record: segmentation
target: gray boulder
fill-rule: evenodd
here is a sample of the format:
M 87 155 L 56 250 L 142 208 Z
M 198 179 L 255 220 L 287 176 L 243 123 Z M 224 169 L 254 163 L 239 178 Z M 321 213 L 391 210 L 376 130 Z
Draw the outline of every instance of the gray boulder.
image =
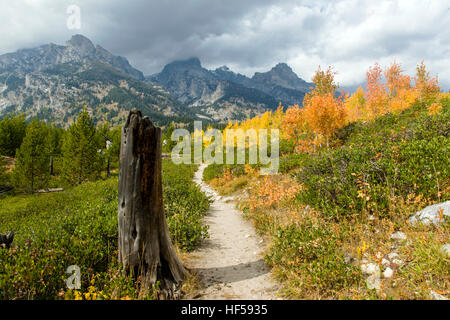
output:
M 394 233 L 390 236 L 391 239 L 396 240 L 406 240 L 407 238 L 406 234 L 402 232 L 399 231 Z
M 436 300 L 449 300 L 444 296 L 439 294 L 431 290 L 430 293 L 430 295 L 431 299 Z
M 450 244 L 444 244 L 446 245 L 442 245 L 440 249 L 441 252 L 448 257 L 450 257 Z
M 421 223 L 425 225 L 433 224 L 437 225 L 442 224 L 443 220 L 440 215 L 440 211 L 442 210 L 442 214 L 446 216 L 450 216 L 450 201 L 445 202 L 429 206 L 418 212 L 412 216 L 408 220 L 414 227 L 417 223 Z

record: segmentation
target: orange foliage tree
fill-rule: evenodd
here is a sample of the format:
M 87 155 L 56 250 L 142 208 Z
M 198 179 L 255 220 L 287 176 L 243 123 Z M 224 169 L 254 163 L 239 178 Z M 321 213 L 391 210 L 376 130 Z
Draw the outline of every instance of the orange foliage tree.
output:
M 326 71 L 321 70 L 320 65 L 313 78 L 313 82 L 315 85 L 315 89 L 305 96 L 304 103 L 304 107 L 302 113 L 308 128 L 310 130 L 316 135 L 316 143 L 320 143 L 320 135 L 326 138 L 327 143 L 336 130 L 344 126 L 346 115 L 344 105 L 342 98 L 336 98 L 335 93 L 339 86 L 334 81 L 335 73 L 330 66 Z
M 304 99 L 308 99 L 308 96 L 321 95 L 326 95 L 330 93 L 334 93 L 338 90 L 339 86 L 334 82 L 334 78 L 336 73 L 330 65 L 326 71 L 322 70 L 320 66 L 319 66 L 312 80 L 315 86 L 313 90 L 310 95 L 308 93 L 306 98 Z
M 297 142 L 298 137 L 305 131 L 305 124 L 303 116 L 302 109 L 298 105 L 294 105 L 287 109 L 285 114 L 282 119 L 282 137 L 288 140 Z
M 374 67 L 370 67 L 366 74 L 367 80 L 366 92 L 365 93 L 366 106 L 364 114 L 364 118 L 368 120 L 372 119 L 385 113 L 386 109 L 387 99 L 387 94 L 385 85 L 381 81 L 381 79 L 383 72 L 381 68 L 377 62 Z
M 305 106 L 303 111 L 305 120 L 307 122 L 309 129 L 318 135 L 324 136 L 328 143 L 329 140 L 337 130 L 345 125 L 346 121 L 346 115 L 343 102 L 342 100 L 335 97 L 334 94 L 329 93 L 325 95 L 316 95 L 311 98 Z
M 407 90 L 411 88 L 411 78 L 408 76 L 403 74 L 403 70 L 402 70 L 400 65 L 395 60 L 392 65 L 386 69 L 384 73 L 386 80 L 386 85 L 388 89 L 390 98 L 397 96 L 401 90 Z
M 430 73 L 426 70 L 426 67 L 423 60 L 422 60 L 421 64 L 416 67 L 415 87 L 416 87 L 418 93 L 418 97 L 419 101 L 429 104 L 436 103 L 439 96 L 440 88 L 438 84 L 438 80 L 437 76 L 433 77 L 430 77 Z
M 388 104 L 385 112 L 398 113 L 408 108 L 416 101 L 417 97 L 417 90 L 411 86 L 411 79 L 408 75 L 404 75 L 400 65 L 394 61 L 392 65 L 385 70 L 386 85 L 388 89 Z
M 317 145 L 321 145 L 324 141 L 328 142 L 338 129 L 344 126 L 348 123 L 360 120 L 371 120 L 388 112 L 397 113 L 409 108 L 418 99 L 429 105 L 429 114 L 437 114 L 442 108 L 438 99 L 450 94 L 440 93 L 437 77 L 431 78 L 423 62 L 417 66 L 417 74 L 415 78 L 415 88 L 411 83 L 411 77 L 404 74 L 400 64 L 395 61 L 383 71 L 378 62 L 366 72 L 367 82 L 366 91 L 361 86 L 351 96 L 343 92 L 339 98 L 335 94 L 339 87 L 334 80 L 336 73 L 331 66 L 324 70 L 319 66 L 313 78 L 314 87 L 311 92 L 306 94 L 303 103 L 303 108 L 297 105 L 291 106 L 284 112 L 281 103 L 275 112 L 267 112 L 252 119 L 248 119 L 240 123 L 229 123 L 224 132 L 224 137 L 227 129 L 267 129 L 272 128 L 281 129 L 281 137 L 295 143 L 295 151 L 313 151 Z M 383 74 L 386 81 L 382 82 Z

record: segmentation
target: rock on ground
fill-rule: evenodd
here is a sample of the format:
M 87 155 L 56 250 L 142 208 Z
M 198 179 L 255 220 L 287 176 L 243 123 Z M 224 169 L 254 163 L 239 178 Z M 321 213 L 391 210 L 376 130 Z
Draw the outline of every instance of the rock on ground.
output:
M 362 272 L 369 275 L 378 275 L 380 274 L 380 270 L 379 266 L 375 263 L 370 263 L 366 264 L 362 264 L 361 267 Z
M 368 289 L 372 290 L 374 289 L 379 290 L 381 286 L 381 280 L 379 275 L 375 274 L 370 276 L 366 279 L 366 282 Z
M 442 295 L 439 294 L 433 291 L 430 291 L 430 297 L 435 300 L 448 300 L 447 298 Z
M 388 267 L 383 273 L 383 277 L 386 278 L 391 278 L 393 276 L 394 272 L 391 268 Z
M 444 244 L 446 245 L 442 245 L 440 249 L 441 252 L 448 257 L 450 257 L 450 244 Z
M 406 234 L 402 232 L 399 231 L 394 233 L 390 236 L 391 239 L 396 240 L 406 240 L 407 238 Z
M 412 216 L 408 220 L 414 227 L 417 223 L 421 223 L 425 225 L 433 224 L 437 225 L 442 224 L 443 220 L 441 215 L 450 217 L 450 201 L 445 202 L 429 206 L 418 212 Z

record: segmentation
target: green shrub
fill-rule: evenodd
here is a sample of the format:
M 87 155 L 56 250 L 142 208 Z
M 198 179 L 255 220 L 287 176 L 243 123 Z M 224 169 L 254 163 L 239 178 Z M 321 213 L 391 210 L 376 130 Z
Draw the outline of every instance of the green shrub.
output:
M 121 292 L 122 296 L 128 295 L 132 298 L 138 298 L 129 280 L 120 276 L 117 260 L 117 210 L 118 203 L 117 178 L 104 181 L 85 183 L 60 193 L 8 196 L 0 198 L 0 232 L 15 230 L 14 249 L 0 249 L 0 299 L 56 299 L 60 290 L 66 290 L 65 280 L 68 276 L 65 272 L 70 265 L 80 266 L 82 279 L 82 292 L 86 291 L 91 284 L 91 279 L 96 278 L 96 288 L 107 294 Z M 202 217 L 209 209 L 209 202 L 206 197 L 192 181 L 196 166 L 175 165 L 169 161 L 163 161 L 164 202 L 171 238 L 177 246 L 189 251 L 203 238 L 207 236 L 206 227 L 202 225 Z
M 202 219 L 209 209 L 210 203 L 208 199 L 198 186 L 194 184 L 192 180 L 197 166 L 193 165 L 175 165 L 169 160 L 163 160 L 163 181 L 165 210 L 172 239 L 181 249 L 188 251 L 192 251 L 200 242 L 204 238 L 208 237 L 208 227 L 203 225 Z
M 361 276 L 360 271 L 355 267 L 346 264 L 343 257 L 338 248 L 338 238 L 324 226 L 315 226 L 310 220 L 305 223 L 300 225 L 291 225 L 287 227 L 279 227 L 277 232 L 273 235 L 273 242 L 269 254 L 265 257 L 268 264 L 274 267 L 281 269 L 283 274 L 295 275 L 290 280 L 301 286 L 300 290 L 316 290 L 322 294 L 326 294 L 331 295 L 333 290 L 339 290 L 359 283 Z
M 282 173 L 287 173 L 292 170 L 296 168 L 299 168 L 303 162 L 303 161 L 308 155 L 304 153 L 292 153 L 280 158 L 279 167 L 279 172 Z
M 0 157 L 0 188 L 7 185 L 9 182 L 9 178 L 6 172 L 6 163 L 5 159 L 1 156 Z
M 0 250 L 0 299 L 54 299 L 61 290 L 65 288 L 66 268 L 71 265 L 76 265 L 81 268 L 83 287 L 87 287 L 90 278 L 96 273 L 101 273 L 107 271 L 109 263 L 116 259 L 117 239 L 117 181 L 110 181 L 86 184 L 63 193 L 38 195 L 25 197 L 19 196 L 2 199 L 2 209 L 0 213 L 3 230 L 15 230 L 16 237 L 14 242 L 18 249 Z
M 226 168 L 226 165 L 220 164 L 209 164 L 205 169 L 203 175 L 203 180 L 207 182 L 208 182 L 216 178 L 221 177 L 223 173 L 223 169 Z
M 365 213 L 387 215 L 392 204 L 391 199 L 398 197 L 406 198 L 409 194 L 422 195 L 427 201 L 444 201 L 449 199 L 449 193 L 442 192 L 448 188 L 449 178 L 450 158 L 448 157 L 450 144 L 448 135 L 450 127 L 449 106 L 445 106 L 441 114 L 429 117 L 424 106 L 416 105 L 400 115 L 386 115 L 371 123 L 357 123 L 341 131 L 341 138 L 345 140 L 345 145 L 334 150 L 325 150 L 305 159 L 301 170 L 296 174 L 300 183 L 307 188 L 297 196 L 299 200 L 323 211 L 326 215 L 334 217 Z

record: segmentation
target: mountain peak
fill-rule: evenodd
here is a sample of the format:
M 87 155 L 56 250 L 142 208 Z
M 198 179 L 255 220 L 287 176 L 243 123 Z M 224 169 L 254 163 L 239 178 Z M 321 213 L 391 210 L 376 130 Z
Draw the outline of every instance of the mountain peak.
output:
M 186 63 L 201 67 L 201 63 L 199 58 L 197 57 L 192 57 L 188 59 L 187 58 Z
M 95 52 L 95 47 L 93 43 L 86 37 L 80 34 L 77 34 L 72 36 L 70 40 L 66 42 L 67 46 L 75 48 L 81 52 L 82 54 L 87 55 L 91 54 Z
M 279 63 L 269 71 L 264 73 L 257 72 L 252 78 L 252 80 L 260 85 L 265 85 L 271 87 L 272 89 L 278 86 L 283 87 L 288 89 L 292 89 L 302 91 L 307 91 L 310 85 L 302 79 L 294 72 L 290 66 L 285 63 Z
M 225 65 L 217 68 L 216 67 L 216 71 L 229 72 L 231 71 L 230 68 Z
M 289 72 L 289 73 L 293 72 L 292 68 L 288 65 L 285 63 L 279 63 L 271 69 L 273 70 L 271 71 L 285 72 Z
M 67 44 L 74 46 L 91 45 L 93 46 L 93 44 L 91 40 L 84 36 L 80 34 L 75 34 L 77 35 L 73 35 L 69 41 L 67 41 Z
M 183 60 L 178 60 L 171 63 L 168 65 L 180 66 L 187 67 L 202 68 L 201 63 L 198 57 L 193 57 Z
M 206 74 L 210 72 L 207 70 L 202 68 L 199 58 L 195 57 L 190 58 L 185 60 L 178 60 L 170 63 L 166 65 L 163 69 L 161 73 L 157 74 L 155 79 L 158 81 L 162 81 L 164 82 L 168 79 L 172 77 L 177 77 L 177 74 L 181 72 L 186 72 L 194 74 Z

